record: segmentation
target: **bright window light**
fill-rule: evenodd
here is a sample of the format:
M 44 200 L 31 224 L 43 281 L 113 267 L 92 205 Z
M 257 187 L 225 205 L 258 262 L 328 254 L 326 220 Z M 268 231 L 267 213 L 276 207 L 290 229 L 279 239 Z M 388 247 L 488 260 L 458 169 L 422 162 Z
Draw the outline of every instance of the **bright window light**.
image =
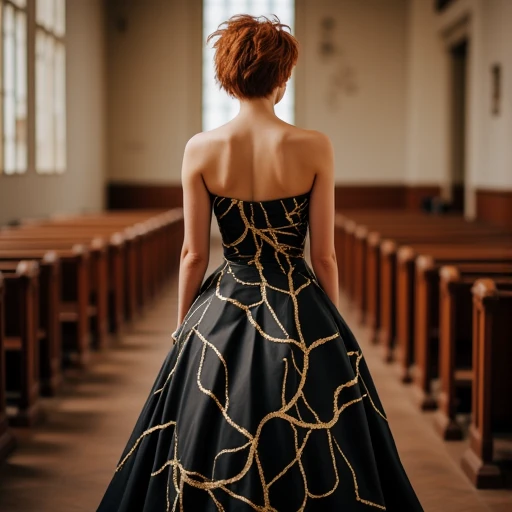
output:
M 204 0 L 203 9 L 203 39 L 204 43 L 203 56 L 203 130 L 209 130 L 224 124 L 234 118 L 238 112 L 238 101 L 229 97 L 216 83 L 213 60 L 214 52 L 210 45 L 206 45 L 206 37 L 216 30 L 220 24 L 236 14 L 249 14 L 255 16 L 263 15 L 269 17 L 274 14 L 279 18 L 280 22 L 290 26 L 292 33 L 294 32 L 295 0 Z M 287 84 L 287 89 L 284 97 L 276 106 L 276 114 L 282 119 L 290 124 L 294 124 L 294 80 L 293 75 Z

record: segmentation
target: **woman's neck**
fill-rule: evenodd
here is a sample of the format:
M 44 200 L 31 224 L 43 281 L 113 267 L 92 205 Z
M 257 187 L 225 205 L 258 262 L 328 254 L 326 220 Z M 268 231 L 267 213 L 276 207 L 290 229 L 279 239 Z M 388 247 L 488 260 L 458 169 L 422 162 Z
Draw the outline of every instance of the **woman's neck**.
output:
M 273 93 L 270 97 L 259 98 L 240 100 L 240 108 L 238 116 L 246 118 L 263 117 L 267 118 L 276 116 L 274 108 L 275 106 L 275 101 Z

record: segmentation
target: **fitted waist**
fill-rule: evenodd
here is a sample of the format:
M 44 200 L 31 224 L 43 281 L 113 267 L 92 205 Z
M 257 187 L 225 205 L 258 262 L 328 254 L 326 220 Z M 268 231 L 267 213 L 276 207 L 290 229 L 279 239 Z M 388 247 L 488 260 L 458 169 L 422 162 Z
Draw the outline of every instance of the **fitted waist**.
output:
M 245 263 L 249 264 L 255 261 L 266 262 L 271 263 L 272 261 L 281 263 L 282 264 L 296 260 L 304 260 L 304 246 L 285 246 L 284 244 L 280 244 L 278 248 L 266 244 L 262 244 L 259 251 L 254 247 L 246 248 L 245 252 L 242 248 L 234 247 L 224 247 L 224 259 L 238 263 Z
M 277 271 L 281 273 L 287 273 L 291 270 L 306 270 L 308 267 L 304 255 L 300 256 L 288 256 L 282 255 L 274 256 L 268 255 L 265 257 L 256 258 L 255 256 L 240 256 L 226 255 L 225 253 L 224 257 L 225 261 L 231 266 L 257 270 L 261 269 L 262 270 Z

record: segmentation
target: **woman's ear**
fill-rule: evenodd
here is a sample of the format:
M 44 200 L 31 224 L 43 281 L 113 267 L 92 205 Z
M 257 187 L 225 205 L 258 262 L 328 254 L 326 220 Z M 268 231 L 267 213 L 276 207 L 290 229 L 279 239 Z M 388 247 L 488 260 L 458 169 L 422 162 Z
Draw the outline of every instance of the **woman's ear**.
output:
M 278 92 L 277 92 L 275 104 L 279 103 L 282 99 L 283 98 L 286 91 L 286 85 L 287 87 L 286 81 L 285 83 L 278 87 Z

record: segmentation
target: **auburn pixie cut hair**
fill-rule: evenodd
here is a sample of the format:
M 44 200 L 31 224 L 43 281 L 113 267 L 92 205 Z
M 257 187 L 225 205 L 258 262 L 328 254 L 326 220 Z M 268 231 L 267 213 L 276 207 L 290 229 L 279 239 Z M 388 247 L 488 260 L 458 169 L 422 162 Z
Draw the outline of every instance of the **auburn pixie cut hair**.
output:
M 290 26 L 282 24 L 275 15 L 272 20 L 263 16 L 257 17 L 245 14 L 232 16 L 228 21 L 221 24 L 217 30 L 208 36 L 207 42 L 217 38 L 213 45 L 215 52 L 214 61 L 217 81 L 228 94 L 239 99 L 246 99 L 264 97 L 268 96 L 276 87 L 284 85 L 291 75 L 292 70 L 298 59 L 298 41 L 286 29 L 290 30 Z

